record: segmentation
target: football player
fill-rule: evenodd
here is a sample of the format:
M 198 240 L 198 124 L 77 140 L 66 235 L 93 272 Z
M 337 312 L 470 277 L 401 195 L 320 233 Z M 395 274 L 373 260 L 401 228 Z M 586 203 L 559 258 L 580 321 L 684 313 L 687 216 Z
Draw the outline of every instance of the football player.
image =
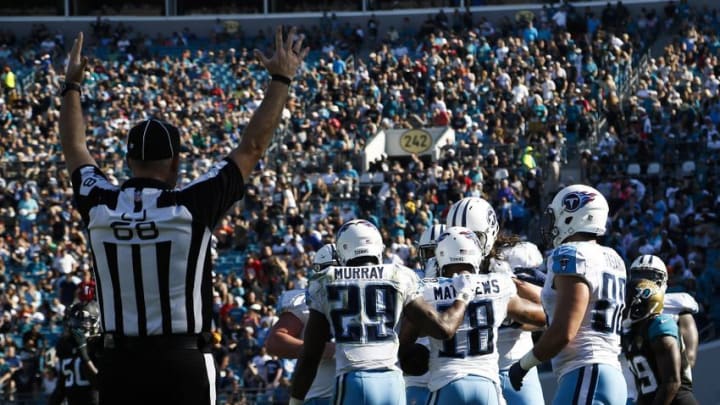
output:
M 449 226 L 466 226 L 478 235 L 484 255 L 483 271 L 504 271 L 511 267 L 518 296 L 540 304 L 540 288 L 536 283 L 544 281 L 544 275 L 526 262 L 531 261 L 539 266 L 543 259 L 537 247 L 529 242 L 521 242 L 518 237 L 499 235 L 499 226 L 494 209 L 486 200 L 476 197 L 466 197 L 453 204 L 448 211 L 445 223 Z M 542 389 L 536 372 L 530 373 L 528 383 L 518 392 L 512 389 L 507 379 L 507 374 L 511 365 L 532 347 L 531 333 L 522 329 L 537 329 L 529 325 L 522 325 L 516 321 L 510 321 L 507 325 L 501 327 L 498 344 L 502 385 L 505 398 L 514 400 L 510 404 L 543 403 Z
M 632 371 L 638 392 L 636 403 L 640 405 L 651 404 L 697 404 L 692 391 L 692 383 L 688 372 L 689 367 L 677 324 L 671 315 L 663 314 L 664 298 L 663 290 L 655 281 L 640 279 L 629 288 L 629 317 L 631 325 L 629 331 L 623 337 L 623 350 Z
M 694 367 L 695 363 L 698 345 L 698 333 L 693 314 L 697 313 L 699 309 L 697 301 L 690 295 L 686 293 L 666 293 L 664 296 L 664 308 L 663 313 L 671 315 L 677 321 L 686 349 L 686 353 L 690 367 Z M 630 273 L 631 281 L 646 279 L 656 282 L 664 294 L 667 289 L 668 274 L 666 265 L 659 257 L 652 255 L 641 255 L 633 261 L 630 267 Z
M 99 405 L 99 392 L 97 386 L 98 369 L 95 365 L 102 346 L 99 307 L 95 301 L 74 303 L 66 312 L 63 333 L 58 341 L 56 347 L 58 373 L 59 377 L 54 392 L 50 395 L 49 405 L 61 405 L 65 399 L 69 405 Z
M 625 404 L 627 396 L 626 386 L 619 361 L 621 324 L 626 292 L 626 271 L 624 262 L 613 249 L 601 245 L 596 241 L 606 230 L 609 208 L 604 196 L 594 188 L 583 185 L 572 185 L 562 189 L 556 194 L 545 213 L 541 229 L 545 240 L 554 246 L 547 260 L 547 276 L 542 292 L 542 303 L 549 317 L 547 328 L 532 349 L 510 368 L 509 377 L 514 388 L 519 391 L 524 376 L 535 366 L 552 359 L 553 370 L 559 379 L 553 404 L 601 403 L 613 405 Z
M 332 333 L 336 342 L 336 379 L 334 404 L 405 404 L 405 390 L 401 371 L 397 368 L 398 336 L 396 327 L 402 313 L 422 331 L 438 339 L 446 339 L 452 336 L 463 321 L 465 310 L 474 288 L 469 279 L 455 276 L 452 281 L 458 296 L 446 311 L 438 313 L 422 299 L 422 283 L 415 273 L 406 267 L 382 264 L 383 244 L 382 237 L 376 227 L 366 220 L 350 220 L 339 229 L 336 236 L 337 255 L 340 266 L 330 266 L 322 275 L 311 280 L 308 289 L 309 318 L 305 330 L 305 343 L 294 373 L 290 405 L 301 404 L 315 376 L 325 345 Z
M 532 332 L 528 329 L 534 329 L 508 318 L 500 327 L 498 336 L 497 347 L 499 355 L 500 380 L 503 396 L 509 405 L 527 405 L 531 404 L 544 405 L 544 397 L 538 374 L 536 369 L 531 369 L 525 377 L 520 391 L 515 391 L 511 386 L 508 375 L 511 366 L 533 347 Z M 539 269 L 543 262 L 542 254 L 535 244 L 526 241 L 522 241 L 502 249 L 500 254 L 503 260 L 509 264 L 513 277 L 522 281 L 538 286 L 543 286 L 545 275 Z
M 305 298 L 305 290 L 294 289 L 284 292 L 279 298 L 279 320 L 271 329 L 266 339 L 265 344 L 268 354 L 277 356 L 281 358 L 295 359 L 299 357 L 303 346 L 303 333 L 308 320 L 309 310 Z M 335 362 L 334 358 L 335 346 L 334 342 L 328 341 L 325 345 L 323 356 L 318 368 L 317 374 L 306 396 L 305 404 L 320 405 L 330 405 L 333 393 L 335 368 Z M 316 252 L 313 261 L 313 270 L 309 278 L 317 277 L 324 269 L 337 264 L 334 244 L 326 244 Z
M 671 316 L 678 324 L 683 352 L 687 360 L 687 369 L 683 369 L 683 377 L 692 380 L 692 368 L 695 362 L 698 344 L 698 333 L 693 314 L 697 313 L 699 309 L 697 303 L 693 297 L 686 293 L 670 293 L 664 294 L 663 313 Z M 654 282 L 665 292 L 667 288 L 668 275 L 666 266 L 662 259 L 653 255 L 641 255 L 634 260 L 630 267 L 631 286 L 642 280 L 649 280 Z M 623 368 L 628 388 L 628 397 L 633 403 L 638 396 L 638 392 L 634 377 L 632 365 L 628 363 L 626 357 L 622 357 Z
M 425 300 L 437 306 L 439 311 L 453 302 L 455 294 L 450 277 L 460 274 L 470 277 L 475 287 L 462 325 L 451 339 L 430 339 L 429 367 L 431 396 L 428 402 L 434 404 L 501 404 L 499 381 L 498 354 L 496 349 L 498 328 L 508 315 L 525 323 L 541 326 L 546 320 L 541 306 L 516 296 L 516 288 L 508 272 L 480 273 L 484 256 L 479 240 L 472 230 L 462 227 L 448 227 L 438 240 L 436 256 L 442 277 L 436 280 L 426 280 L 424 292 Z M 403 348 L 406 342 L 413 342 L 418 333 L 411 322 L 403 322 L 401 333 Z
M 435 257 L 435 249 L 437 245 L 437 238 L 445 231 L 445 224 L 437 224 L 427 228 L 421 235 L 418 244 L 418 250 L 423 266 L 423 277 L 425 273 L 435 274 L 437 263 Z M 406 401 L 408 405 L 423 405 L 426 403 L 430 393 L 428 387 L 429 377 L 429 371 L 421 375 L 415 375 L 405 374 L 404 377 L 406 389 Z M 422 337 L 415 342 L 428 348 L 429 342 L 427 337 Z

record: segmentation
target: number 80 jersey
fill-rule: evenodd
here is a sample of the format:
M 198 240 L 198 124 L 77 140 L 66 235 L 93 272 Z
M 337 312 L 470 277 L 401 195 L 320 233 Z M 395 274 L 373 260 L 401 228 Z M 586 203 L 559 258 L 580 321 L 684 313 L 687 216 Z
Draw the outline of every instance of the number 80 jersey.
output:
M 348 266 L 332 266 L 316 278 L 310 281 L 307 294 L 308 307 L 325 315 L 329 323 L 336 342 L 336 374 L 340 375 L 353 370 L 396 369 L 397 355 L 399 341 L 396 328 L 404 306 L 422 295 L 422 283 L 416 274 L 408 268 L 396 265 Z
M 589 301 L 584 318 L 575 337 L 552 361 L 553 370 L 559 377 L 577 368 L 592 364 L 607 364 L 621 369 L 618 358 L 621 350 L 620 343 L 620 336 L 626 289 L 626 271 L 624 262 L 613 249 L 590 242 L 573 242 L 563 244 L 552 251 L 547 260 L 548 272 L 542 292 L 542 303 L 548 318 L 548 324 L 552 324 L 556 309 L 557 292 L 554 279 L 558 275 L 567 275 L 581 278 L 589 287 Z
M 498 329 L 507 316 L 507 307 L 509 299 L 516 294 L 516 286 L 509 275 L 500 273 L 476 274 L 471 276 L 476 284 L 476 294 L 467 306 L 464 321 L 451 339 L 445 340 L 430 338 L 430 380 L 428 387 L 430 391 L 435 391 L 452 382 L 468 375 L 484 376 L 499 385 L 499 356 L 496 347 Z M 425 279 L 424 299 L 433 305 L 440 313 L 454 304 L 456 294 L 450 278 L 441 278 L 437 279 Z

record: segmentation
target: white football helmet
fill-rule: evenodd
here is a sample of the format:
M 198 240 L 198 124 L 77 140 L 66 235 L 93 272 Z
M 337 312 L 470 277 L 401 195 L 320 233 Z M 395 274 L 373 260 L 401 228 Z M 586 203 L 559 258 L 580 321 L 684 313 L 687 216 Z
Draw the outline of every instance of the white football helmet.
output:
M 541 227 L 541 231 L 546 243 L 552 243 L 554 247 L 559 246 L 568 237 L 581 232 L 598 235 L 605 235 L 609 208 L 608 204 L 604 196 L 597 190 L 589 186 L 576 184 L 564 188 L 557 193 L 545 212 Z
M 523 241 L 502 250 L 502 259 L 509 264 L 513 271 L 517 269 L 535 269 L 541 266 L 544 260 L 543 256 L 539 249 L 533 242 Z
M 463 227 L 448 227 L 444 233 L 440 236 L 437 242 L 436 253 L 436 257 L 438 268 L 438 272 L 444 276 L 444 270 L 447 265 L 460 263 L 473 265 L 473 273 L 478 274 L 484 257 L 480 241 L 476 235 L 471 229 Z
M 434 257 L 437 244 L 437 239 L 445 230 L 445 224 L 438 224 L 427 228 L 421 235 L 418 244 L 418 252 L 423 264 L 426 264 L 430 258 Z
M 384 247 L 381 234 L 375 226 L 366 220 L 356 219 L 347 222 L 340 227 L 336 236 L 336 249 L 338 262 L 342 265 L 347 265 L 348 261 L 360 257 L 372 257 L 376 262 L 376 264 L 381 264 Z
M 630 267 L 630 277 L 632 281 L 644 279 L 654 281 L 664 292 L 667 287 L 668 274 L 666 266 L 662 259 L 657 256 L 651 255 L 641 255 L 633 261 Z
M 438 277 L 438 264 L 436 258 L 437 257 L 432 257 L 427 260 L 427 261 L 424 266 L 424 274 L 423 278 L 434 278 Z
M 337 260 L 336 249 L 335 244 L 329 243 L 321 247 L 315 254 L 313 261 L 313 269 L 315 272 L 319 272 L 330 266 L 337 264 Z
M 495 211 L 491 205 L 484 199 L 477 197 L 466 197 L 453 204 L 448 211 L 445 224 L 449 227 L 466 227 L 475 232 L 480 242 L 483 257 L 489 254 L 496 240 L 499 230 L 499 225 Z

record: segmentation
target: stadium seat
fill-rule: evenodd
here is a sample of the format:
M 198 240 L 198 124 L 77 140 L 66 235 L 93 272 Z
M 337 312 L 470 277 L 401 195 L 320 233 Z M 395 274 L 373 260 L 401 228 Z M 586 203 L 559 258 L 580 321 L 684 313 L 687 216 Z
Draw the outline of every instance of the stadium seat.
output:
M 637 163 L 632 163 L 628 165 L 627 170 L 627 174 L 630 176 L 636 176 L 640 175 L 641 171 L 641 166 Z
M 646 172 L 648 176 L 658 176 L 661 174 L 662 170 L 662 166 L 660 163 L 656 162 L 651 162 L 648 166 Z

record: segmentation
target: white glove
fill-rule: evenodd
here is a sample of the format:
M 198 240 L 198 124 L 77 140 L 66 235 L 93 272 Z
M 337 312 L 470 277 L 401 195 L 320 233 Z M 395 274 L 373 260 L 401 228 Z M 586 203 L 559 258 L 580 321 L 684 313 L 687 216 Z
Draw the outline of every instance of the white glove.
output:
M 475 293 L 476 285 L 476 281 L 472 278 L 470 274 L 457 274 L 453 276 L 452 281 L 453 286 L 456 292 L 456 299 L 464 301 L 466 304 L 475 297 Z

